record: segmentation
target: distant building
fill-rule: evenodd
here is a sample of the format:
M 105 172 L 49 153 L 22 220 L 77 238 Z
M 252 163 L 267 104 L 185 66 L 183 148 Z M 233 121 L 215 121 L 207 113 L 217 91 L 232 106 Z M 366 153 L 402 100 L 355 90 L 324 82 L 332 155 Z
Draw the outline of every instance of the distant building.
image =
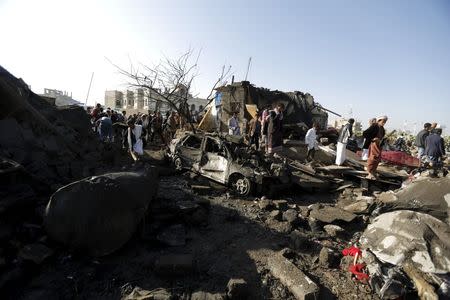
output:
M 55 90 L 57 89 L 51 89 L 45 88 L 44 90 L 44 94 L 40 94 L 40 96 L 42 96 L 50 100 L 53 99 L 56 106 L 57 106 L 77 105 L 81 106 L 83 105 L 81 102 L 77 101 L 72 98 L 72 92 L 69 97 L 69 93 L 65 91 Z
M 135 89 L 131 89 L 124 91 L 113 90 L 105 91 L 105 107 L 109 107 L 115 110 L 125 110 L 128 114 L 132 114 L 140 112 L 143 113 L 148 113 L 148 111 L 153 111 L 157 110 L 164 114 L 169 111 L 173 110 L 170 106 L 157 91 L 148 91 L 142 88 Z M 203 110 L 208 102 L 206 99 L 191 97 L 193 95 L 187 94 L 189 98 L 187 102 L 191 113 L 196 113 Z M 182 86 L 176 90 L 175 95 L 184 95 L 185 91 Z
M 105 91 L 105 107 L 109 107 L 112 109 L 118 110 L 123 108 L 123 92 L 115 90 L 111 90 L 113 91 Z

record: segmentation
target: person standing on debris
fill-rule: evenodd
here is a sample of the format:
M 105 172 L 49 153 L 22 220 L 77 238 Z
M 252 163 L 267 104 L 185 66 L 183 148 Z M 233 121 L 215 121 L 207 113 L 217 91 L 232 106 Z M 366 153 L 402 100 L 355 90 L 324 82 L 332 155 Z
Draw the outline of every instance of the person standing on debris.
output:
M 350 117 L 347 124 L 342 127 L 339 135 L 337 143 L 336 158 L 335 164 L 339 166 L 343 164 L 346 159 L 346 148 L 348 140 L 353 134 L 353 129 L 354 119 Z
M 425 140 L 425 154 L 430 162 L 434 170 L 435 170 L 441 167 L 443 159 L 445 155 L 445 144 L 444 140 L 441 136 L 442 132 L 442 128 L 434 128 L 431 133 Z
M 143 154 L 143 142 L 141 137 L 142 133 L 142 125 L 135 124 L 135 120 L 134 119 L 130 119 L 127 123 L 128 127 L 128 140 L 129 150 L 132 157 L 135 161 L 138 160 L 138 156 Z
M 101 139 L 104 142 L 111 142 L 113 141 L 111 113 L 109 109 L 106 114 L 97 121 L 99 125 L 99 131 Z
M 256 117 L 251 120 L 250 119 L 249 126 L 250 144 L 250 148 L 254 143 L 256 150 L 259 150 L 259 141 L 261 130 L 261 115 L 258 111 Z
M 150 142 L 153 142 L 155 134 L 157 134 L 160 138 L 163 143 L 165 143 L 165 140 L 162 133 L 162 124 L 163 122 L 161 114 L 158 110 L 158 112 L 156 112 L 151 122 L 151 133 Z
M 238 120 L 238 112 L 234 112 L 232 116 L 228 121 L 229 135 L 240 135 L 240 126 Z
M 425 141 L 428 136 L 429 136 L 432 124 L 428 123 L 425 123 L 424 125 L 424 129 L 419 132 L 416 136 L 414 145 L 417 147 L 418 152 L 418 156 L 419 160 L 421 160 L 425 153 Z
M 305 142 L 307 145 L 307 155 L 306 159 L 307 161 L 314 160 L 315 152 L 318 148 L 317 133 L 319 131 L 320 127 L 318 123 L 314 122 L 312 126 L 307 132 L 305 136 Z
M 366 161 L 367 161 L 369 153 L 369 149 L 371 141 L 371 140 L 367 138 L 367 133 L 369 129 L 373 126 L 375 126 L 377 122 L 376 118 L 373 118 L 369 120 L 369 128 L 364 131 L 363 132 L 364 141 L 363 145 L 362 152 L 361 160 Z
M 270 110 L 269 118 L 268 131 L 267 129 L 268 135 L 268 154 L 278 153 L 282 151 L 283 137 L 283 131 L 282 133 L 283 125 L 283 116 L 284 104 L 279 103 L 272 112 Z
M 367 131 L 367 137 L 371 142 L 369 149 L 369 157 L 367 161 L 367 168 L 368 174 L 367 179 L 376 179 L 375 173 L 379 163 L 381 162 L 382 143 L 385 135 L 385 131 L 384 126 L 388 120 L 387 116 L 381 116 L 377 118 L 377 124 L 370 127 Z

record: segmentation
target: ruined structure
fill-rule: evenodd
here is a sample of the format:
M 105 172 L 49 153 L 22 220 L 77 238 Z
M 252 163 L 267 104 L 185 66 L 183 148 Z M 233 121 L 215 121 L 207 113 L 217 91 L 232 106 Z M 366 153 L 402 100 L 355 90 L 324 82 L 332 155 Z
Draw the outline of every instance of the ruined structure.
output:
M 245 119 L 250 120 L 251 117 L 246 109 L 246 105 L 255 105 L 260 111 L 269 105 L 274 105 L 281 102 L 285 105 L 284 120 L 285 129 L 288 134 L 293 132 L 300 135 L 316 121 L 320 124 L 321 128 L 327 128 L 328 114 L 318 103 L 314 101 L 314 97 L 308 93 L 304 93 L 299 91 L 289 92 L 274 91 L 264 88 L 256 87 L 246 80 L 221 87 L 217 89 L 215 105 L 217 122 L 220 131 L 227 131 L 226 125 L 233 112 L 238 112 L 240 120 Z

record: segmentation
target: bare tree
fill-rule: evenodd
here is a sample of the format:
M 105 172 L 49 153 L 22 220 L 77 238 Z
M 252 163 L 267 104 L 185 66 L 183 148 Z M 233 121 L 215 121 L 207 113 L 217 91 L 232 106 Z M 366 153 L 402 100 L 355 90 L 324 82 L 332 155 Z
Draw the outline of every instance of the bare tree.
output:
M 131 60 L 129 69 L 123 68 L 113 63 L 108 59 L 112 65 L 116 67 L 120 74 L 127 78 L 127 83 L 129 87 L 143 88 L 147 95 L 149 101 L 156 101 L 158 110 L 158 103 L 166 103 L 169 107 L 175 111 L 190 124 L 191 129 L 195 132 L 195 128 L 192 122 L 192 117 L 188 102 L 192 97 L 191 90 L 192 85 L 198 74 L 198 63 L 200 52 L 199 52 L 194 63 L 192 59 L 194 52 L 190 49 L 178 58 L 174 59 L 165 57 L 155 65 L 149 65 L 138 63 L 136 67 Z M 224 85 L 231 74 L 231 66 L 227 67 L 223 66 L 219 78 L 215 81 L 207 98 L 209 104 L 214 98 L 214 92 L 217 87 Z

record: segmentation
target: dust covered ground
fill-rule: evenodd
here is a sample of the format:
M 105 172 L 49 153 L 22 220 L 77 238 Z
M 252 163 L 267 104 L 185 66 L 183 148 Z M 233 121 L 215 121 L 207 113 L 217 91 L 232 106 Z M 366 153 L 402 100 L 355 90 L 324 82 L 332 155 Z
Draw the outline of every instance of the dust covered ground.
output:
M 340 270 L 341 250 L 349 245 L 350 240 L 358 237 L 352 233 L 360 230 L 359 226 L 352 224 L 342 238 L 332 237 L 322 232 L 312 233 L 306 220 L 300 217 L 292 224 L 280 217 L 271 215 L 273 211 L 283 212 L 290 208 L 298 211 L 300 216 L 308 211 L 307 206 L 314 203 L 334 203 L 335 194 L 306 193 L 299 190 L 291 191 L 279 197 L 282 201 L 280 206 L 267 209 L 256 198 L 236 199 L 223 187 L 187 173 L 161 177 L 158 197 L 146 220 L 146 225 L 119 251 L 108 256 L 93 260 L 82 255 L 70 254 L 55 244 L 56 254 L 40 266 L 21 266 L 28 269 L 22 280 L 9 288 L 9 299 L 119 299 L 128 295 L 136 286 L 146 290 L 165 289 L 173 298 L 188 299 L 197 291 L 225 295 L 228 281 L 232 278 L 245 279 L 249 299 L 295 299 L 281 283 L 271 275 L 267 265 L 267 259 L 284 248 L 292 248 L 291 261 L 320 286 L 320 299 L 375 299 L 367 285 L 354 281 L 346 270 Z M 173 262 L 174 255 L 185 254 L 186 261 L 182 261 L 166 270 L 160 264 L 161 257 Z M 211 189 L 201 191 L 202 195 L 195 193 L 190 185 L 212 185 Z M 161 232 L 172 226 L 180 229 L 182 233 L 170 232 L 161 237 Z M 319 256 L 324 246 L 333 252 L 327 259 Z M 290 234 L 294 229 L 300 236 L 294 237 Z M 179 246 L 167 246 L 169 242 Z

